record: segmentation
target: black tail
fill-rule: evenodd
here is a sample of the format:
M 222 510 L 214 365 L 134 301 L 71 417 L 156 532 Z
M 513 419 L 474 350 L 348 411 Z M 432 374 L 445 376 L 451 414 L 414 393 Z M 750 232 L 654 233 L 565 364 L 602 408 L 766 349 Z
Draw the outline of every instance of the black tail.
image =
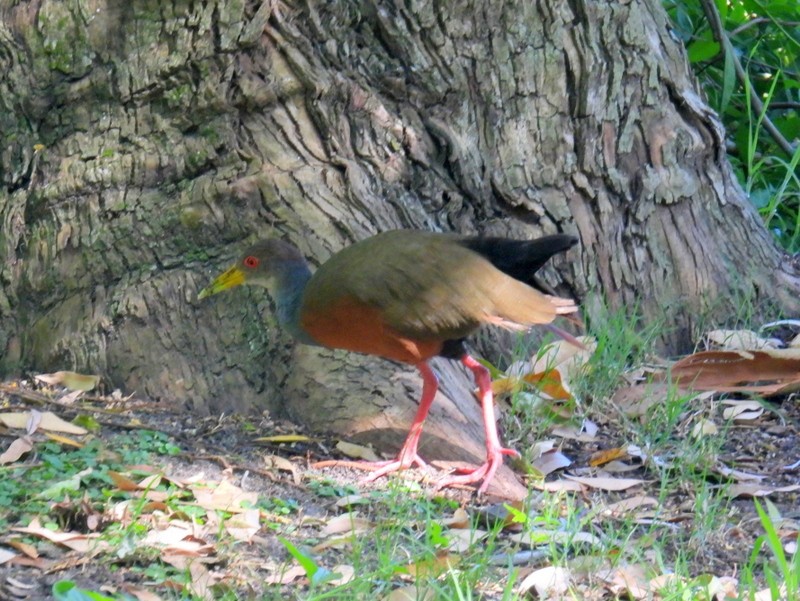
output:
M 563 234 L 556 234 L 528 241 L 524 241 L 489 237 L 473 237 L 460 240 L 462 245 L 481 255 L 489 261 L 498 269 L 516 279 L 534 287 L 540 288 L 533 275 L 553 256 L 570 248 L 578 242 L 577 238 L 571 235 Z

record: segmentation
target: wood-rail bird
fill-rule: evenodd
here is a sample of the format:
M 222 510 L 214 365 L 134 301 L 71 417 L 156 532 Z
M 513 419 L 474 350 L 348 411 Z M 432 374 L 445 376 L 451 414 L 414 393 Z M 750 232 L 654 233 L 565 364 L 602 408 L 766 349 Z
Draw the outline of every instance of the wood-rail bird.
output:
M 198 294 L 201 299 L 244 283 L 268 287 L 275 303 L 278 320 L 299 342 L 374 355 L 416 366 L 424 380 L 421 398 L 411 429 L 396 459 L 379 463 L 369 480 L 412 466 L 427 467 L 417 450 L 424 422 L 438 389 L 438 380 L 427 361 L 437 356 L 460 360 L 473 375 L 478 388 L 483 415 L 487 454 L 486 461 L 474 470 L 445 478 L 436 487 L 482 482 L 478 492 L 484 493 L 505 455 L 519 455 L 516 451 L 502 447 L 498 436 L 489 371 L 465 351 L 465 338 L 485 323 L 519 331 L 552 322 L 556 317 L 578 311 L 573 300 L 545 294 L 532 276 L 550 257 L 571 247 L 578 241 L 572 236 L 559 234 L 528 241 L 404 230 L 381 233 L 349 246 L 332 256 L 313 273 L 298 248 L 280 239 L 263 240 L 246 249 L 238 261 Z M 555 331 L 574 341 L 569 335 L 553 327 Z

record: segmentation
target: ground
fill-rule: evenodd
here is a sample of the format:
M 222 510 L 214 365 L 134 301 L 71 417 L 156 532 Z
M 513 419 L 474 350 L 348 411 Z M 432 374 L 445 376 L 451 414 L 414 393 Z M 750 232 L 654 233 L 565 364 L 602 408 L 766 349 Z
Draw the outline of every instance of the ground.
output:
M 87 434 L 68 433 L 44 421 L 30 428 L 30 450 L 17 457 L 6 453 L 25 431 L 0 426 L 0 453 L 5 450 L 0 487 L 0 599 L 388 599 L 471 599 L 564 598 L 747 599 L 771 583 L 797 579 L 797 557 L 800 407 L 790 395 L 757 403 L 762 408 L 739 419 L 720 420 L 724 396 L 709 394 L 684 396 L 662 415 L 650 408 L 641 416 L 589 407 L 537 431 L 538 440 L 552 440 L 540 457 L 525 453 L 541 473 L 526 478 L 532 494 L 521 504 L 476 497 L 468 490 L 436 491 L 420 470 L 365 485 L 363 471 L 340 467 L 314 467 L 318 461 L 349 458 L 336 450 L 337 441 L 261 415 L 204 418 L 143 400 L 115 396 L 68 398 L 62 388 L 10 381 L 0 388 L 0 417 L 15 412 L 50 412 L 86 427 Z M 524 445 L 522 418 L 506 411 L 506 435 Z M 560 457 L 572 462 L 567 468 L 543 468 Z M 768 512 L 760 517 L 752 496 L 763 495 L 759 505 Z

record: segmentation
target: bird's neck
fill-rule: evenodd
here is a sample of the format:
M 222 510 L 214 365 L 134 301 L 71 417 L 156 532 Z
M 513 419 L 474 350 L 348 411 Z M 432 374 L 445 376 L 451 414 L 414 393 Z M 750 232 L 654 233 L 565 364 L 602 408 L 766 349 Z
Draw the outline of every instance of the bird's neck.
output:
M 289 261 L 282 264 L 280 270 L 275 275 L 273 291 L 276 305 L 276 312 L 279 323 L 295 338 L 299 341 L 308 344 L 314 344 L 314 342 L 300 326 L 299 316 L 302 302 L 302 296 L 306 286 L 312 275 L 307 263 L 303 260 Z

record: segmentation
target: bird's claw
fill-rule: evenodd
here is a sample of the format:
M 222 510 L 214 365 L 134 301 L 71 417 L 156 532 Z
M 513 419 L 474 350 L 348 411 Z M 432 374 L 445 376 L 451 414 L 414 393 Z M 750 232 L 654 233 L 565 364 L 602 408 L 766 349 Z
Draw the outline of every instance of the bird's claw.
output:
M 372 482 L 392 472 L 408 469 L 415 466 L 424 469 L 428 469 L 428 464 L 415 453 L 411 454 L 401 452 L 397 459 L 379 462 L 372 462 L 371 466 L 379 468 L 364 479 L 365 482 Z
M 507 455 L 517 457 L 521 455 L 514 449 L 499 447 L 493 449 L 489 449 L 487 455 L 487 460 L 482 465 L 464 470 L 458 470 L 462 472 L 456 475 L 448 476 L 436 483 L 435 489 L 440 490 L 447 487 L 472 484 L 482 481 L 481 485 L 477 491 L 479 495 L 485 493 L 494 475 L 503 462 L 503 456 Z

